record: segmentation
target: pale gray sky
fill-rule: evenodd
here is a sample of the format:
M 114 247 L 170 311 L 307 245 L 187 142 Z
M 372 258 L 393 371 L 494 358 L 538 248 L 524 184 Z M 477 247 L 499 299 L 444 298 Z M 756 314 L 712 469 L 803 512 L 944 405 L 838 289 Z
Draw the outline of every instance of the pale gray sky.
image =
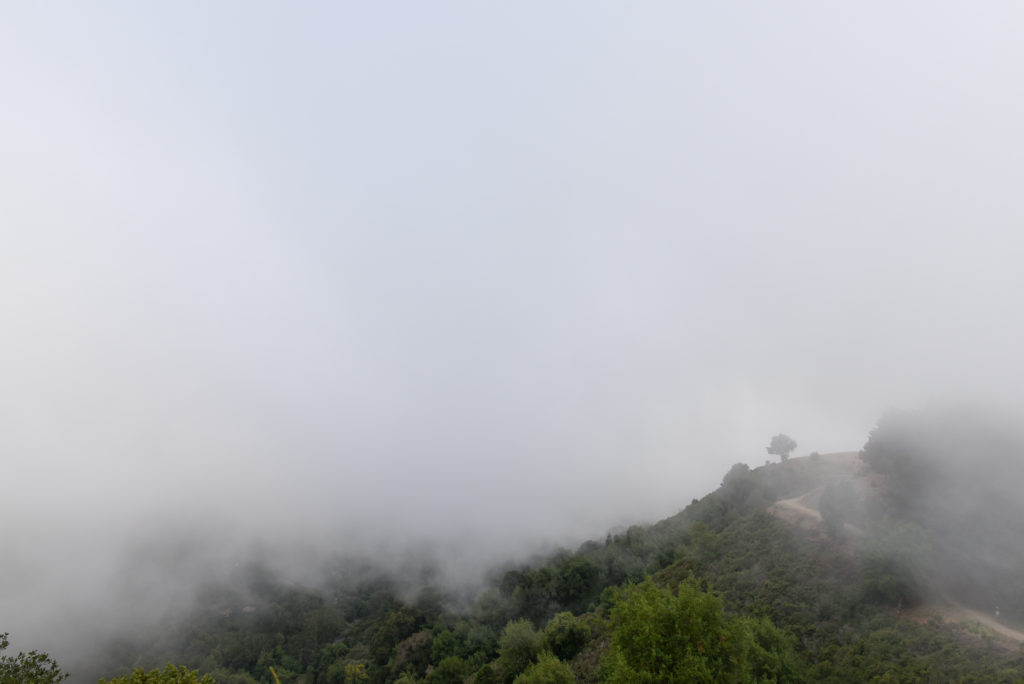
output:
M 101 582 L 108 562 L 129 539 L 160 536 L 163 525 L 214 527 L 238 538 L 308 538 L 331 547 L 430 540 L 467 543 L 475 561 L 536 544 L 580 541 L 624 522 L 662 518 L 714 487 L 732 463 L 763 463 L 768 437 L 781 430 L 797 438 L 800 452 L 858 449 L 883 410 L 965 398 L 1005 403 L 1019 400 L 1024 193 L 1024 10 L 1016 3 L 252 3 L 6 3 L 0 11 L 0 509 L 9 537 L 5 573 L 32 582 L 41 596 L 66 580 L 65 551 L 73 550 L 76 572 Z M 0 600 L 31 605 L 36 594 L 7 582 Z

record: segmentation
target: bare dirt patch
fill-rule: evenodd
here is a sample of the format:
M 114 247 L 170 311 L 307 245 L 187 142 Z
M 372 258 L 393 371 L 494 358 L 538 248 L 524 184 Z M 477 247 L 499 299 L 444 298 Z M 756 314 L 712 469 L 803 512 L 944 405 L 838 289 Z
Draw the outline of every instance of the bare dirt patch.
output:
M 876 485 L 870 473 L 861 460 L 858 452 L 842 452 L 821 455 L 816 458 L 806 457 L 790 459 L 784 467 L 802 470 L 814 483 L 821 483 L 796 497 L 780 500 L 767 507 L 767 512 L 799 528 L 823 533 L 824 523 L 820 510 L 820 503 L 823 492 L 828 484 L 844 481 L 848 482 L 862 499 L 870 496 Z M 847 522 L 843 527 L 848 537 L 861 537 L 865 534 L 861 529 Z
M 815 486 L 797 496 L 777 501 L 767 508 L 767 512 L 797 527 L 819 535 L 825 539 L 824 523 L 820 510 L 821 497 L 828 483 L 847 481 L 862 499 L 874 496 L 880 484 L 879 478 L 862 462 L 858 451 L 820 455 L 816 458 L 806 457 L 791 459 L 784 466 L 802 472 Z M 936 619 L 957 625 L 966 632 L 988 638 L 1008 648 L 1017 648 L 1024 643 L 1024 632 L 1001 623 L 993 610 L 991 614 L 968 607 L 943 592 L 938 599 L 902 613 L 903 617 L 920 622 Z M 848 540 L 864 537 L 864 531 L 846 522 L 844 529 Z
M 908 611 L 903 616 L 921 623 L 936 619 L 959 626 L 963 630 L 977 636 L 988 637 L 1008 648 L 1015 649 L 1024 643 L 1024 632 L 1001 623 L 995 615 L 968 607 L 947 595 L 943 595 L 941 598 Z

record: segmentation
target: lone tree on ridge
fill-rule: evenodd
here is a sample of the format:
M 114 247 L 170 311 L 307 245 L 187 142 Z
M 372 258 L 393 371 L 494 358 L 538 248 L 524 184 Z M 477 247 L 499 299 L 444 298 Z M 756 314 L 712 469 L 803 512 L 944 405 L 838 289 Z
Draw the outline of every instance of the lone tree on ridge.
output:
M 766 449 L 769 454 L 778 455 L 783 463 L 787 461 L 792 451 L 797 447 L 797 443 L 793 439 L 787 435 L 780 433 L 771 438 L 771 442 Z

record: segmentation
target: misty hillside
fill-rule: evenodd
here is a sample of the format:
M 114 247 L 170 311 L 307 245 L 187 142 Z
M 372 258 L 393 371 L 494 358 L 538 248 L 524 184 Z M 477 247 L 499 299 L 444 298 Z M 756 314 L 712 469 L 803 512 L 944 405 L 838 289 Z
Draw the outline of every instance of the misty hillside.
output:
M 672 3 L 160 2 L 0 2 L 0 670 L 0 684 L 53 684 L 60 672 L 27 676 L 21 666 L 63 667 L 77 684 L 174 662 L 230 684 L 328 684 L 365 682 L 994 681 L 1019 680 L 1024 587 L 1021 431 L 1024 267 L 1024 3 Z M 941 411 L 883 415 L 887 409 L 980 404 L 1009 413 Z
M 237 567 L 228 579 L 208 582 L 193 605 L 168 616 L 155 632 L 125 636 L 95 656 L 90 674 L 76 673 L 75 682 L 173 662 L 211 674 L 219 684 L 271 683 L 271 666 L 284 684 L 339 684 L 343 682 L 777 681 L 782 682 L 946 681 L 1006 682 L 1024 679 L 1024 528 L 1024 506 L 1012 490 L 1020 480 L 1023 450 L 1013 433 L 967 412 L 886 415 L 860 453 L 814 454 L 754 467 L 738 463 L 725 475 L 720 488 L 654 525 L 637 525 L 524 564 L 498 568 L 475 594 L 436 584 L 428 563 L 413 572 L 351 560 L 330 562 L 319 581 L 296 583 L 258 563 Z

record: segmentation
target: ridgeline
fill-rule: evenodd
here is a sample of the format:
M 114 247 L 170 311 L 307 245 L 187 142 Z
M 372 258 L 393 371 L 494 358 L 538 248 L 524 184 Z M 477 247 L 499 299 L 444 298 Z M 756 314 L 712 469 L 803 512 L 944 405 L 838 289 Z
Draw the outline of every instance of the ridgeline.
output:
M 170 662 L 210 675 L 219 684 L 322 684 L 406 682 L 727 682 L 1008 682 L 1024 680 L 1024 507 L 1013 489 L 1022 477 L 1022 441 L 970 413 L 890 415 L 882 420 L 861 452 L 804 456 L 753 468 L 738 463 L 725 475 L 721 487 L 673 516 L 650 526 L 637 526 L 527 564 L 496 570 L 478 595 L 467 601 L 425 584 L 412 593 L 387 573 L 371 566 L 340 563 L 320 586 L 296 586 L 255 565 L 240 569 L 230 581 L 207 585 L 195 606 L 162 626 L 157 636 L 126 639 L 97 656 L 97 676 L 115 676 L 139 668 L 159 668 Z

